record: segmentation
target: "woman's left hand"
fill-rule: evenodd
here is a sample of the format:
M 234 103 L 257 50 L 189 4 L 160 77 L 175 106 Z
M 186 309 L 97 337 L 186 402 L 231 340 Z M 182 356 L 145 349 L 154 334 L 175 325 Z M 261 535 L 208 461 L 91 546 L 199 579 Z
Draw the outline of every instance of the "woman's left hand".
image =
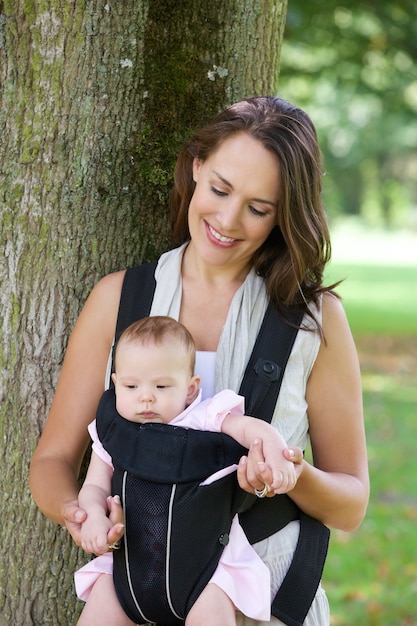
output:
M 270 485 L 273 480 L 272 471 L 265 462 L 262 445 L 262 440 L 256 439 L 252 444 L 249 450 L 248 455 L 241 458 L 238 466 L 237 473 L 238 481 L 241 488 L 249 493 L 253 494 L 255 490 L 262 491 L 266 485 Z M 303 454 L 301 449 L 297 447 L 284 449 L 284 456 L 290 461 L 294 463 L 298 478 L 302 470 Z M 269 491 L 266 497 L 272 497 L 275 495 L 273 491 Z

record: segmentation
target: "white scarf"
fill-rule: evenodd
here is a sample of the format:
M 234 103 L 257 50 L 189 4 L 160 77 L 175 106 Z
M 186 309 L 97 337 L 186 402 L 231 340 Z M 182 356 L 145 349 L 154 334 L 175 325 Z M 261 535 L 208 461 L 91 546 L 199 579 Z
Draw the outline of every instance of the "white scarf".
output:
M 216 392 L 227 388 L 238 392 L 245 368 L 250 355 L 267 307 L 268 299 L 263 279 L 256 275 L 255 271 L 251 270 L 244 282 L 234 295 L 225 324 L 223 328 L 217 350 L 216 363 Z M 163 254 L 160 258 L 155 273 L 156 287 L 150 315 L 167 315 L 178 320 L 180 311 L 182 292 L 182 286 L 181 267 L 183 254 L 187 244 Z

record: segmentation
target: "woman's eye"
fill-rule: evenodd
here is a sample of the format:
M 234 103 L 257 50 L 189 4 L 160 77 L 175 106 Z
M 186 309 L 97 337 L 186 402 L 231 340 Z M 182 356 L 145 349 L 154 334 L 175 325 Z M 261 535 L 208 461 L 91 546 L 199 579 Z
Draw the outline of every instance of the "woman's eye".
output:
M 212 192 L 221 197 L 223 197 L 227 195 L 227 193 L 213 186 L 211 186 L 211 188 Z
M 266 217 L 267 213 L 256 208 L 257 207 L 251 206 L 249 207 L 250 211 L 255 215 L 259 217 Z

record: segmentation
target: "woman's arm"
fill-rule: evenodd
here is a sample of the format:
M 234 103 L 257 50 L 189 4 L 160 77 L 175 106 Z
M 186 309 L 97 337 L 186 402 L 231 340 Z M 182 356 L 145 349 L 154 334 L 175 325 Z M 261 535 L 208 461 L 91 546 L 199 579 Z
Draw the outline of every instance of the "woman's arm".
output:
M 307 385 L 308 414 L 314 466 L 303 460 L 295 465 L 299 480 L 289 495 L 304 512 L 330 526 L 347 531 L 354 530 L 361 522 L 366 511 L 369 495 L 369 478 L 363 416 L 360 373 L 357 354 L 344 311 L 339 301 L 332 295 L 326 294 L 323 299 L 323 328 L 325 339 L 322 343 Z M 256 463 L 263 460 L 262 445 L 252 446 L 247 462 L 243 461 L 238 472 L 240 486 L 248 490 L 252 487 L 261 488 L 263 479 Z
M 32 459 L 30 470 L 30 487 L 35 501 L 43 513 L 52 520 L 66 525 L 78 544 L 80 523 L 85 517 L 85 513 L 78 506 L 78 476 L 83 458 L 89 441 L 87 426 L 94 419 L 99 399 L 104 389 L 104 382 L 107 362 L 114 334 L 124 272 L 119 272 L 104 277 L 93 289 L 77 321 L 70 339 L 61 372 L 52 406 L 41 437 Z M 120 514 L 120 507 L 115 506 L 114 522 Z

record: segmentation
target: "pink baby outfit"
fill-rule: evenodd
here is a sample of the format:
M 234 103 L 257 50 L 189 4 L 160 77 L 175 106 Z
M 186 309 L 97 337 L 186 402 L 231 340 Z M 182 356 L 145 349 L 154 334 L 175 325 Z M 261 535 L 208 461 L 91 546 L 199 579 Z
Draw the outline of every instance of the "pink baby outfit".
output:
M 210 581 L 222 589 L 230 598 L 237 609 L 252 619 L 266 621 L 270 620 L 270 574 L 268 569 L 249 543 L 240 525 L 237 514 L 233 520 L 228 543 L 223 552 L 217 567 Z M 244 415 L 244 398 L 229 390 L 225 390 L 217 394 L 212 398 L 201 402 L 201 392 L 197 399 L 169 424 L 198 430 L 220 432 L 223 420 L 228 414 Z M 78 597 L 86 601 L 93 585 L 102 573 L 112 575 L 113 569 L 113 554 L 109 552 L 94 559 L 75 573 L 75 584 Z M 112 459 L 99 441 L 94 420 L 89 426 L 89 432 L 93 442 L 93 450 L 103 461 L 112 466 Z M 233 465 L 216 472 L 200 484 L 209 484 L 236 470 L 237 465 Z

